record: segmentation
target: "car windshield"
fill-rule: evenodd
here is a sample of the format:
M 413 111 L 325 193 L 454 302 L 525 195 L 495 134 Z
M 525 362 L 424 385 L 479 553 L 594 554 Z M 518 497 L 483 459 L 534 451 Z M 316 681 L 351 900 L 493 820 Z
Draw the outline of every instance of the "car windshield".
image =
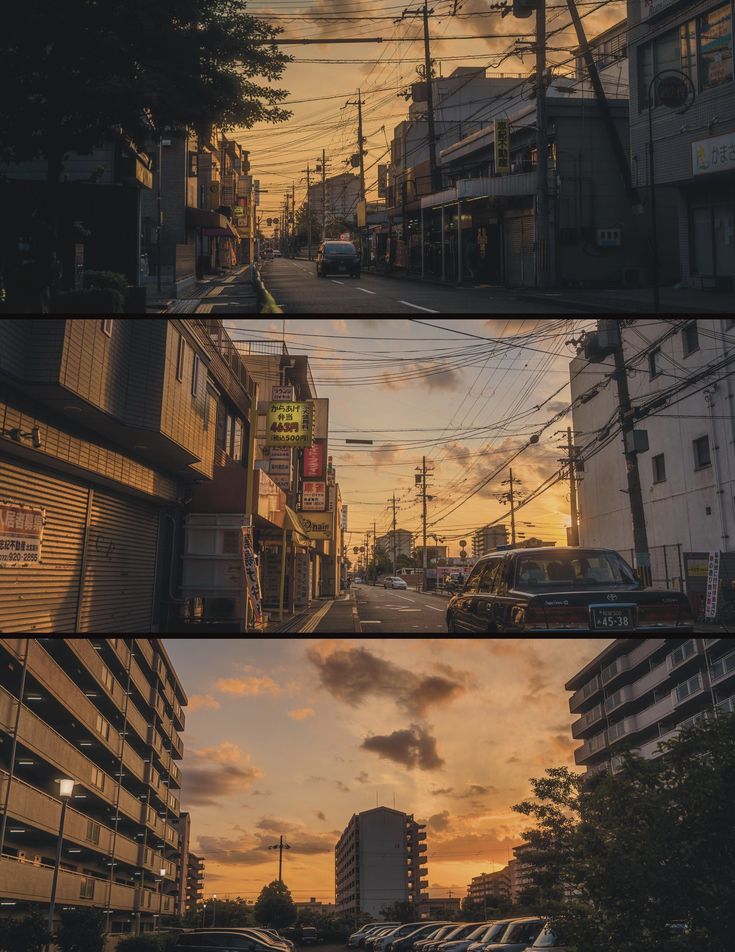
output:
M 635 585 L 637 580 L 632 570 L 617 553 L 579 550 L 561 550 L 557 552 L 546 552 L 540 553 L 530 552 L 519 557 L 516 569 L 517 585 L 524 588 L 573 587 Z
M 537 938 L 532 948 L 537 949 L 541 948 L 546 949 L 555 947 L 557 944 L 557 935 L 547 928 L 545 928 Z
M 483 940 L 489 943 L 496 941 L 503 935 L 509 924 L 508 920 L 502 921 L 496 923 L 489 928 L 486 928 L 483 934 Z
M 541 928 L 540 924 L 531 920 L 530 922 L 521 922 L 511 925 L 507 932 L 503 937 L 503 943 L 524 942 L 533 942 Z
M 352 255 L 356 254 L 355 247 L 349 242 L 330 242 L 324 245 L 324 253 L 328 254 L 345 255 Z

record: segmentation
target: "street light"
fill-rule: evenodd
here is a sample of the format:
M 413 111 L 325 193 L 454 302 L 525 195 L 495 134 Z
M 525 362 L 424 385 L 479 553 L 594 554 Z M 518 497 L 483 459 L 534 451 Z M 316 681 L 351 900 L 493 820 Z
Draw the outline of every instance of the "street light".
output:
M 48 932 L 53 933 L 53 924 L 58 878 L 63 846 L 63 836 L 65 817 L 68 801 L 72 795 L 75 784 L 74 780 L 64 778 L 56 781 L 59 785 L 59 793 L 62 803 L 55 861 L 52 882 L 48 918 Z
M 166 872 L 166 868 L 159 868 L 159 877 L 158 881 L 159 889 L 159 906 L 158 919 L 157 932 L 160 933 L 161 929 L 162 906 L 163 894 L 162 888 L 163 882 Z
M 213 893 L 213 913 L 212 926 L 214 927 L 216 924 L 216 903 L 217 895 Z
M 652 263 L 654 289 L 654 313 L 659 313 L 660 306 L 659 283 L 659 266 L 656 209 L 655 176 L 653 125 L 652 118 L 655 98 L 657 102 L 683 113 L 693 104 L 696 92 L 690 77 L 682 71 L 673 69 L 666 69 L 654 74 L 648 85 L 647 95 L 648 110 L 649 188 L 651 215 Z M 655 97 L 652 88 L 658 83 Z

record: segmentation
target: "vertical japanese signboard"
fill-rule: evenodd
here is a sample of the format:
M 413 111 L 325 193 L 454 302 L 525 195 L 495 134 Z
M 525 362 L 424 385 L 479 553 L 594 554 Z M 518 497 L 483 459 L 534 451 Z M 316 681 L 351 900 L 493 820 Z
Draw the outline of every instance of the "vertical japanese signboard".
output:
M 326 508 L 327 488 L 324 482 L 306 481 L 303 484 L 302 499 L 302 510 L 309 512 L 324 512 Z
M 41 559 L 41 552 L 45 513 L 45 509 L 7 502 L 0 504 L 0 567 L 23 568 L 39 564 Z
M 506 174 L 510 172 L 510 124 L 508 120 L 494 120 L 494 147 L 495 171 L 496 175 Z
M 705 611 L 705 618 L 712 619 L 716 618 L 719 593 L 720 563 L 720 551 L 709 553 Z
M 263 621 L 262 598 L 260 583 L 255 556 L 252 527 L 245 525 L 242 529 L 242 555 L 248 595 L 252 606 L 255 626 L 260 627 Z
M 278 402 L 273 400 L 268 404 L 266 445 L 279 447 L 300 448 L 310 447 L 313 442 L 312 428 L 313 420 L 313 414 L 312 405 L 307 402 Z
M 316 439 L 313 446 L 304 450 L 303 457 L 303 466 L 302 475 L 305 480 L 323 480 L 325 476 L 324 468 L 325 458 L 325 443 Z

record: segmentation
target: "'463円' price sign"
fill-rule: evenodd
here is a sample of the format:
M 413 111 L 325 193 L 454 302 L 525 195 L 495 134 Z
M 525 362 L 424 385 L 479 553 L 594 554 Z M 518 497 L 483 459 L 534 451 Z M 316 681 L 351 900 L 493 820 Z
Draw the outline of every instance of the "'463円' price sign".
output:
M 268 406 L 267 423 L 267 445 L 274 446 L 304 448 L 311 447 L 313 443 L 313 410 L 310 403 L 282 402 L 271 401 Z

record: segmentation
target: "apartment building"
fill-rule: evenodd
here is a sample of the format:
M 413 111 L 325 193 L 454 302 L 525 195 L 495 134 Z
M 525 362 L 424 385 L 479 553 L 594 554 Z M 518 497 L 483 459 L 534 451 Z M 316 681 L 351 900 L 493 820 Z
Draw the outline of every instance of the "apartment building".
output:
M 421 913 L 428 897 L 424 891 L 428 886 L 426 859 L 425 826 L 417 823 L 412 816 L 387 807 L 379 807 L 353 815 L 335 847 L 335 902 L 337 913 L 342 917 L 351 918 L 367 914 L 380 919 L 382 909 L 398 902 L 409 902 L 418 907 Z
M 494 551 L 500 546 L 508 544 L 509 538 L 509 531 L 507 525 L 495 525 L 484 527 L 475 531 L 472 538 L 472 553 L 473 557 L 478 557 Z
M 615 768 L 617 751 L 631 748 L 648 760 L 657 757 L 659 741 L 673 739 L 681 728 L 695 724 L 720 712 L 735 713 L 735 650 L 731 639 L 713 638 L 669 639 L 646 638 L 642 639 L 617 639 L 609 644 L 567 683 L 566 690 L 573 692 L 569 710 L 579 718 L 572 724 L 572 736 L 582 744 L 575 752 L 576 763 L 590 771 Z
M 179 828 L 182 744 L 187 698 L 160 639 L 112 638 L 0 638 L 0 915 L 25 915 L 33 911 L 48 912 L 61 816 L 60 778 L 75 781 L 66 810 L 55 909 L 71 906 L 94 907 L 106 910 L 108 933 L 149 932 L 156 929 L 158 918 L 177 915 L 177 887 L 182 859 Z
M 499 900 L 510 900 L 511 894 L 511 879 L 509 866 L 492 873 L 484 873 L 472 878 L 467 890 L 467 897 L 473 903 L 484 904 L 488 899 Z
M 298 913 L 307 913 L 323 915 L 331 915 L 334 911 L 336 906 L 332 903 L 325 903 L 321 901 L 317 901 L 316 897 L 312 897 L 307 901 L 294 902 L 294 904 Z
M 193 913 L 197 911 L 204 899 L 204 887 L 205 865 L 204 859 L 196 854 L 189 852 L 186 870 L 186 896 L 182 915 Z
M 636 410 L 637 428 L 646 439 L 638 457 L 654 582 L 657 586 L 685 589 L 698 616 L 703 614 L 707 577 L 707 554 L 720 551 L 722 579 L 735 577 L 735 394 L 729 374 L 735 355 L 735 318 L 621 321 L 624 353 L 632 402 Z M 606 439 L 619 421 L 618 393 L 613 379 L 614 355 L 607 343 L 612 332 L 610 320 L 602 320 L 598 332 L 570 363 L 573 422 L 578 445 L 584 449 L 585 467 L 579 484 L 580 544 L 614 548 L 632 560 L 633 536 L 623 438 Z
M 204 859 L 190 850 L 191 826 L 191 818 L 189 812 L 182 812 L 176 825 L 180 838 L 180 850 L 181 860 L 177 869 L 176 898 L 176 915 L 183 917 L 188 913 L 196 911 L 204 895 Z
M 376 547 L 383 550 L 392 561 L 395 551 L 395 556 L 396 562 L 401 555 L 407 558 L 411 557 L 413 534 L 407 530 L 403 529 L 396 529 L 377 537 L 376 542 Z

